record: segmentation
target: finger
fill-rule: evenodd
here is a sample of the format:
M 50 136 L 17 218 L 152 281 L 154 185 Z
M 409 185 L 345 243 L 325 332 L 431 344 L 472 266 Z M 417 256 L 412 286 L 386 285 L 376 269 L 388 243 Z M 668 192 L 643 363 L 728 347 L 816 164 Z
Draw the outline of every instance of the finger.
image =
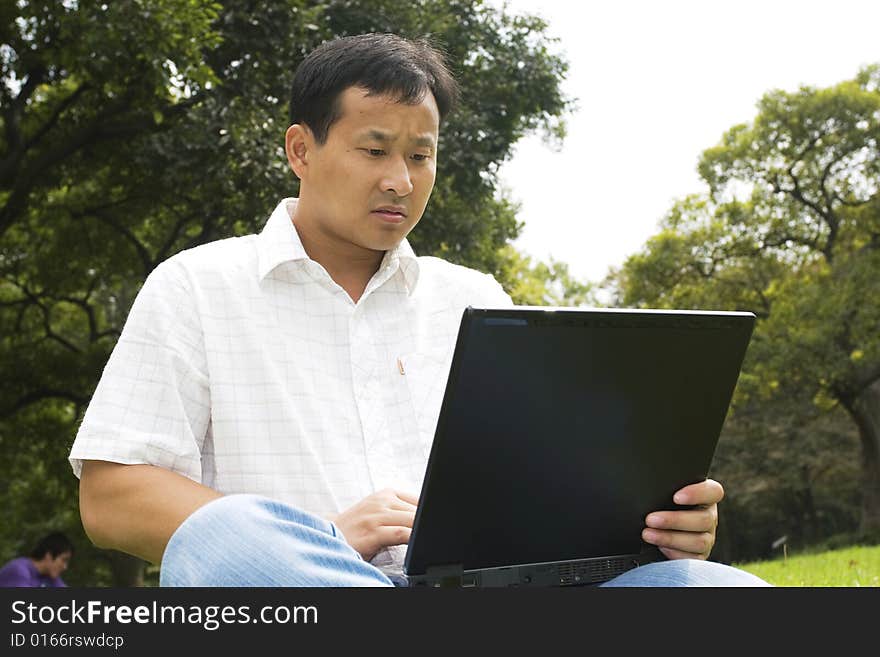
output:
M 717 504 L 704 508 L 697 508 L 685 511 L 675 511 L 653 512 L 646 517 L 645 523 L 649 528 L 694 532 L 703 532 L 714 531 L 717 526 Z
M 707 480 L 686 486 L 675 493 L 673 497 L 673 501 L 678 504 L 697 505 L 704 505 L 715 504 L 721 501 L 724 496 L 724 490 L 720 483 L 711 479 Z
M 411 533 L 411 528 L 407 526 L 382 526 L 374 533 L 374 537 L 379 547 L 383 547 L 399 545 L 408 543 Z
M 415 505 L 409 501 L 400 497 L 399 491 L 389 488 L 377 492 L 367 498 L 371 503 L 373 509 L 390 509 L 410 511 L 415 511 Z M 413 499 L 408 494 L 407 498 Z
M 670 548 L 660 547 L 659 549 L 669 560 L 682 559 L 699 559 L 706 560 L 709 556 L 706 554 L 695 554 L 681 551 Z
M 414 521 L 415 513 L 411 511 L 386 510 L 375 517 L 375 521 L 378 527 L 390 527 L 399 526 L 412 528 Z
M 415 512 L 417 506 L 409 502 L 403 500 L 397 499 L 393 499 L 389 504 L 387 508 L 404 511 Z
M 401 491 L 395 491 L 397 497 L 406 502 L 413 505 L 417 506 L 419 501 L 418 496 L 412 494 L 407 492 Z
M 642 531 L 643 541 L 661 548 L 665 548 L 694 555 L 708 555 L 714 544 L 714 535 L 709 532 L 686 532 L 658 530 L 647 528 Z

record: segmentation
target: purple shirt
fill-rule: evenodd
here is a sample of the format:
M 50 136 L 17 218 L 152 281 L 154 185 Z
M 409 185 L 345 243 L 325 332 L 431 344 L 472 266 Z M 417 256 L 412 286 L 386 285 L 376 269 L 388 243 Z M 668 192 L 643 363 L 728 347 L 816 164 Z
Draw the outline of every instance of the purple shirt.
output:
M 0 587 L 67 587 L 61 577 L 55 578 L 41 575 L 31 559 L 27 557 L 20 557 L 7 562 L 0 570 Z

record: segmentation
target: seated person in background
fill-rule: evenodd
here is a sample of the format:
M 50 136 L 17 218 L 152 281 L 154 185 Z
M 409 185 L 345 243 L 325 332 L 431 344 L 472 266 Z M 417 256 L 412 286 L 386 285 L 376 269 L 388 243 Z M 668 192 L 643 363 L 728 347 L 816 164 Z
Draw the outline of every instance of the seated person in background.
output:
M 60 576 L 67 568 L 73 553 L 73 545 L 63 533 L 54 532 L 42 538 L 29 555 L 15 558 L 6 563 L 0 570 L 0 587 L 63 587 L 67 586 Z

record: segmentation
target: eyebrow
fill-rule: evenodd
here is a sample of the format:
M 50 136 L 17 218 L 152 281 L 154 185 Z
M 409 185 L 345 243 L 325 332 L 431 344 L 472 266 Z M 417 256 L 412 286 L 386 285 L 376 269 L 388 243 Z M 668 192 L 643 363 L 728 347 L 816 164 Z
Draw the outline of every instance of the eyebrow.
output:
M 414 139 L 416 145 L 425 147 L 434 148 L 435 144 L 433 137 L 429 136 L 421 136 Z
M 370 129 L 365 135 L 366 138 L 375 140 L 381 143 L 388 143 L 393 141 L 393 135 L 377 129 Z M 435 142 L 433 137 L 428 135 L 422 135 L 413 139 L 414 143 L 418 146 L 433 148 L 435 147 Z

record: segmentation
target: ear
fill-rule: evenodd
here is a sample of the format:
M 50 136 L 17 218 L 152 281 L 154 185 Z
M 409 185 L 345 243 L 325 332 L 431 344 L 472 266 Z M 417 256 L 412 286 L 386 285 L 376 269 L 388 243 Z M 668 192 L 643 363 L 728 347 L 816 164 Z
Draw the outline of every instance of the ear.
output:
M 285 137 L 285 150 L 288 162 L 295 175 L 301 180 L 305 178 L 307 174 L 309 152 L 314 148 L 314 141 L 313 136 L 308 127 L 302 124 L 294 124 L 288 127 Z

